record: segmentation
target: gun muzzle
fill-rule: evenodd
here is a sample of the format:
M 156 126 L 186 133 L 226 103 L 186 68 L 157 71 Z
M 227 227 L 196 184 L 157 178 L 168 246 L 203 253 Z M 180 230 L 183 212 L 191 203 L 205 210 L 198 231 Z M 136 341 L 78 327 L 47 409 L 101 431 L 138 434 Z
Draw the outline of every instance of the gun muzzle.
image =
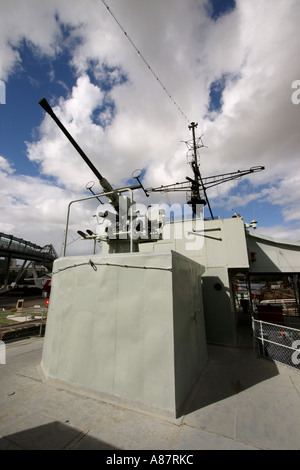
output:
M 48 113 L 65 135 L 89 167 L 93 172 L 99 181 L 100 184 L 105 192 L 110 192 L 114 191 L 112 187 L 109 183 L 100 173 L 83 151 L 58 118 L 45 98 L 43 98 L 38 102 L 44 110 Z M 113 206 L 116 207 L 118 206 L 118 199 L 117 194 L 113 193 L 113 194 L 106 196 L 110 199 Z

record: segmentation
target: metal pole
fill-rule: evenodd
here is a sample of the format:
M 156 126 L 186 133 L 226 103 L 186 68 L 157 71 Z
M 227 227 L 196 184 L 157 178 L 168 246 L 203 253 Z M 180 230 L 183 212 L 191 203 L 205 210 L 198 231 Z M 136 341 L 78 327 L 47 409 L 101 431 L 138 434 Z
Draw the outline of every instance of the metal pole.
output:
M 251 310 L 251 314 L 253 317 L 254 309 L 252 298 L 251 286 L 250 279 L 248 274 L 247 272 L 246 277 L 248 287 L 249 297 Z
M 208 206 L 212 219 L 214 219 L 214 217 L 211 208 L 202 179 L 198 165 L 197 158 L 197 150 L 195 132 L 195 128 L 199 125 L 194 122 L 192 122 L 188 129 L 192 129 L 193 140 L 194 156 L 194 161 L 193 165 L 195 176 L 195 177 L 199 179 L 204 193 L 206 202 L 207 202 Z
M 132 236 L 133 232 L 132 221 L 133 219 L 132 214 L 133 196 L 133 191 L 130 189 L 129 189 L 131 197 L 130 215 L 130 252 L 132 255 L 133 247 L 133 238 Z
M 39 336 L 43 335 L 42 334 L 43 319 L 44 315 L 44 308 L 42 311 L 42 316 L 41 320 L 40 331 Z
M 261 320 L 259 321 L 260 325 L 260 332 L 262 344 L 263 355 L 265 356 L 264 338 L 263 335 L 262 321 Z
M 253 315 L 251 320 L 252 326 L 252 331 L 253 347 L 254 352 L 256 348 L 255 347 L 256 338 L 255 331 L 255 321 Z

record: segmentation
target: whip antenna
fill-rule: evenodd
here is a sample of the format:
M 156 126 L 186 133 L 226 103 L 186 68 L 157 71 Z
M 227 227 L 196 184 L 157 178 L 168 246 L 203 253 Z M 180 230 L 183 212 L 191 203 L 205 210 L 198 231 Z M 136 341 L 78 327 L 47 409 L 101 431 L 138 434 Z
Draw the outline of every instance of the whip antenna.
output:
M 146 65 L 155 78 L 156 80 L 162 88 L 179 111 L 188 123 L 190 122 L 189 120 L 182 110 L 173 98 L 151 67 L 145 58 L 142 54 L 138 49 L 132 40 L 122 26 L 118 20 L 104 0 L 102 0 L 102 2 L 105 6 L 115 21 L 123 32 L 126 37 L 129 41 L 137 53 Z

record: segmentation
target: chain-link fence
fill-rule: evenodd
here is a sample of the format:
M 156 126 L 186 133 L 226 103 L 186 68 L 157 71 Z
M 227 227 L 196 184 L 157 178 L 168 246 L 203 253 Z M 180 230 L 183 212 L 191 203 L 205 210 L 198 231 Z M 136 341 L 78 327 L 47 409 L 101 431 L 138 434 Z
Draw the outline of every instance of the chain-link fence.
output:
M 253 335 L 255 348 L 259 355 L 284 364 L 297 369 L 300 369 L 300 330 L 283 325 L 279 325 L 274 323 L 269 323 L 264 321 L 253 319 Z
M 47 307 L 43 308 L 37 307 L 38 308 L 22 309 L 16 309 L 6 310 L 2 309 L 0 312 L 0 340 L 7 342 L 32 336 L 44 336 L 47 317 Z

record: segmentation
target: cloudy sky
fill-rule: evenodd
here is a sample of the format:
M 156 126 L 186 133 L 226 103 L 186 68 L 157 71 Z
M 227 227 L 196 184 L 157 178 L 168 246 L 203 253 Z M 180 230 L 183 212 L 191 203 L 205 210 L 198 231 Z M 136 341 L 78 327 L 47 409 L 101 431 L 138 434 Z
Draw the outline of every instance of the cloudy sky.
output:
M 190 122 L 198 122 L 197 135 L 203 135 L 204 148 L 200 150 L 200 170 L 203 177 L 247 169 L 259 165 L 265 166 L 265 170 L 238 181 L 222 184 L 207 192 L 215 217 L 231 217 L 236 211 L 249 223 L 253 217 L 259 222 L 257 231 L 273 237 L 300 241 L 300 179 L 299 160 L 300 138 L 300 67 L 299 52 L 300 0 L 99 0 L 2 0 L 0 7 L 0 231 L 43 245 L 52 243 L 60 255 L 68 204 L 73 199 L 90 195 L 84 186 L 96 178 L 53 121 L 37 103 L 45 96 L 60 119 L 92 162 L 115 188 L 129 181 L 133 171 L 138 168 L 143 169 L 143 183 L 146 188 L 182 181 L 190 174 L 186 156 L 187 148 L 184 142 L 191 139 Z M 93 228 L 94 203 L 73 207 L 70 241 L 81 249 L 83 242 L 77 240 L 76 229 Z M 154 195 L 146 200 L 142 192 L 136 194 L 136 202 L 172 202 L 174 195 Z M 94 191 L 102 190 L 96 181 Z

